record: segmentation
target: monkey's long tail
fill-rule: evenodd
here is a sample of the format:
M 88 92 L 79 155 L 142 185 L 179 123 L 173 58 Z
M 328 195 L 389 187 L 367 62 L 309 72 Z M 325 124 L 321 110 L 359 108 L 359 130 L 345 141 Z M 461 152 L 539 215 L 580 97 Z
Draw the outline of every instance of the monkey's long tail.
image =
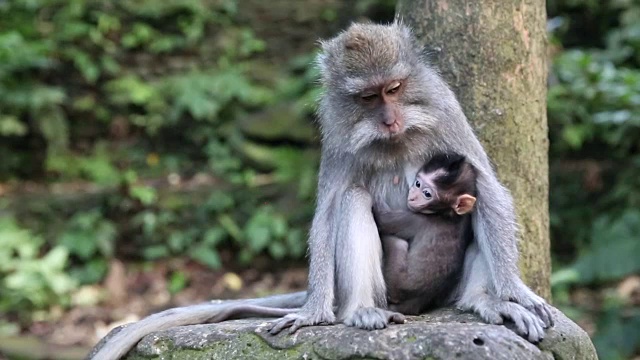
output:
M 250 317 L 254 316 L 275 317 L 283 316 L 296 311 L 303 305 L 306 299 L 306 291 L 254 299 L 231 300 L 214 303 L 207 303 L 170 309 L 151 315 L 137 322 L 128 325 L 122 328 L 111 337 L 107 336 L 94 347 L 99 350 L 94 355 L 87 358 L 93 360 L 118 360 L 123 356 L 145 336 L 153 332 L 164 330 L 178 326 L 220 322 L 232 318 Z

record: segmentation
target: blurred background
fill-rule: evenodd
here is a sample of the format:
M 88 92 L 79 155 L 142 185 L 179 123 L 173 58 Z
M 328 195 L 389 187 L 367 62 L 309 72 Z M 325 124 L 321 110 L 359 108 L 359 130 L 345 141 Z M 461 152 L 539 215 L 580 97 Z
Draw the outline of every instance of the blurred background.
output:
M 310 0 L 306 1 L 216 0 L 0 0 L 0 359 L 80 359 L 111 327 L 169 307 L 217 298 L 259 296 L 306 287 L 306 234 L 314 206 L 319 140 L 313 121 L 316 73 L 312 65 L 317 39 L 331 36 L 354 20 L 392 21 L 395 0 Z M 547 0 L 550 63 L 548 106 L 550 148 L 551 214 L 554 304 L 589 332 L 602 359 L 640 359 L 640 1 L 634 0 Z

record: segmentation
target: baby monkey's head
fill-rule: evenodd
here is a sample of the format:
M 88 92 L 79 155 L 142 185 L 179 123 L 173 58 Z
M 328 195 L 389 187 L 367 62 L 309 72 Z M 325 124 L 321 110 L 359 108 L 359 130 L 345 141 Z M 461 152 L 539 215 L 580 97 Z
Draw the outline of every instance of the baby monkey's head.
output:
M 453 153 L 437 154 L 424 164 L 417 174 L 414 183 L 409 189 L 407 206 L 411 211 L 426 214 L 438 214 L 454 216 L 467 214 L 472 211 L 476 201 L 476 174 L 474 169 L 466 160 L 464 156 Z

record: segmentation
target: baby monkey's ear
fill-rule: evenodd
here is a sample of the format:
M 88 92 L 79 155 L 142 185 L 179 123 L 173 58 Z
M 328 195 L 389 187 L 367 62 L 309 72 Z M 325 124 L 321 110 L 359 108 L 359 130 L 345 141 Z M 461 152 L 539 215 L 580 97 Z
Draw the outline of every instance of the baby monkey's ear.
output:
M 459 196 L 456 200 L 454 207 L 454 211 L 459 215 L 463 215 L 472 211 L 476 201 L 476 198 L 468 194 L 464 194 Z

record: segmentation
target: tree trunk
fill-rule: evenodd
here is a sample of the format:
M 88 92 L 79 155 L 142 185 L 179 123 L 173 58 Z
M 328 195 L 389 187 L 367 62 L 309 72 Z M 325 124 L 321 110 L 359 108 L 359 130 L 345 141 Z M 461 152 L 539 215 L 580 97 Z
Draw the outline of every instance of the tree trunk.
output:
M 545 0 L 398 0 L 397 12 L 401 19 L 414 30 L 419 39 L 426 45 L 432 59 L 456 93 L 469 120 L 475 129 L 493 162 L 501 180 L 511 191 L 517 206 L 519 221 L 521 225 L 520 266 L 524 280 L 532 289 L 545 298 L 550 299 L 550 267 L 548 197 L 548 146 L 546 108 L 546 79 L 547 75 L 545 22 L 546 22 Z

